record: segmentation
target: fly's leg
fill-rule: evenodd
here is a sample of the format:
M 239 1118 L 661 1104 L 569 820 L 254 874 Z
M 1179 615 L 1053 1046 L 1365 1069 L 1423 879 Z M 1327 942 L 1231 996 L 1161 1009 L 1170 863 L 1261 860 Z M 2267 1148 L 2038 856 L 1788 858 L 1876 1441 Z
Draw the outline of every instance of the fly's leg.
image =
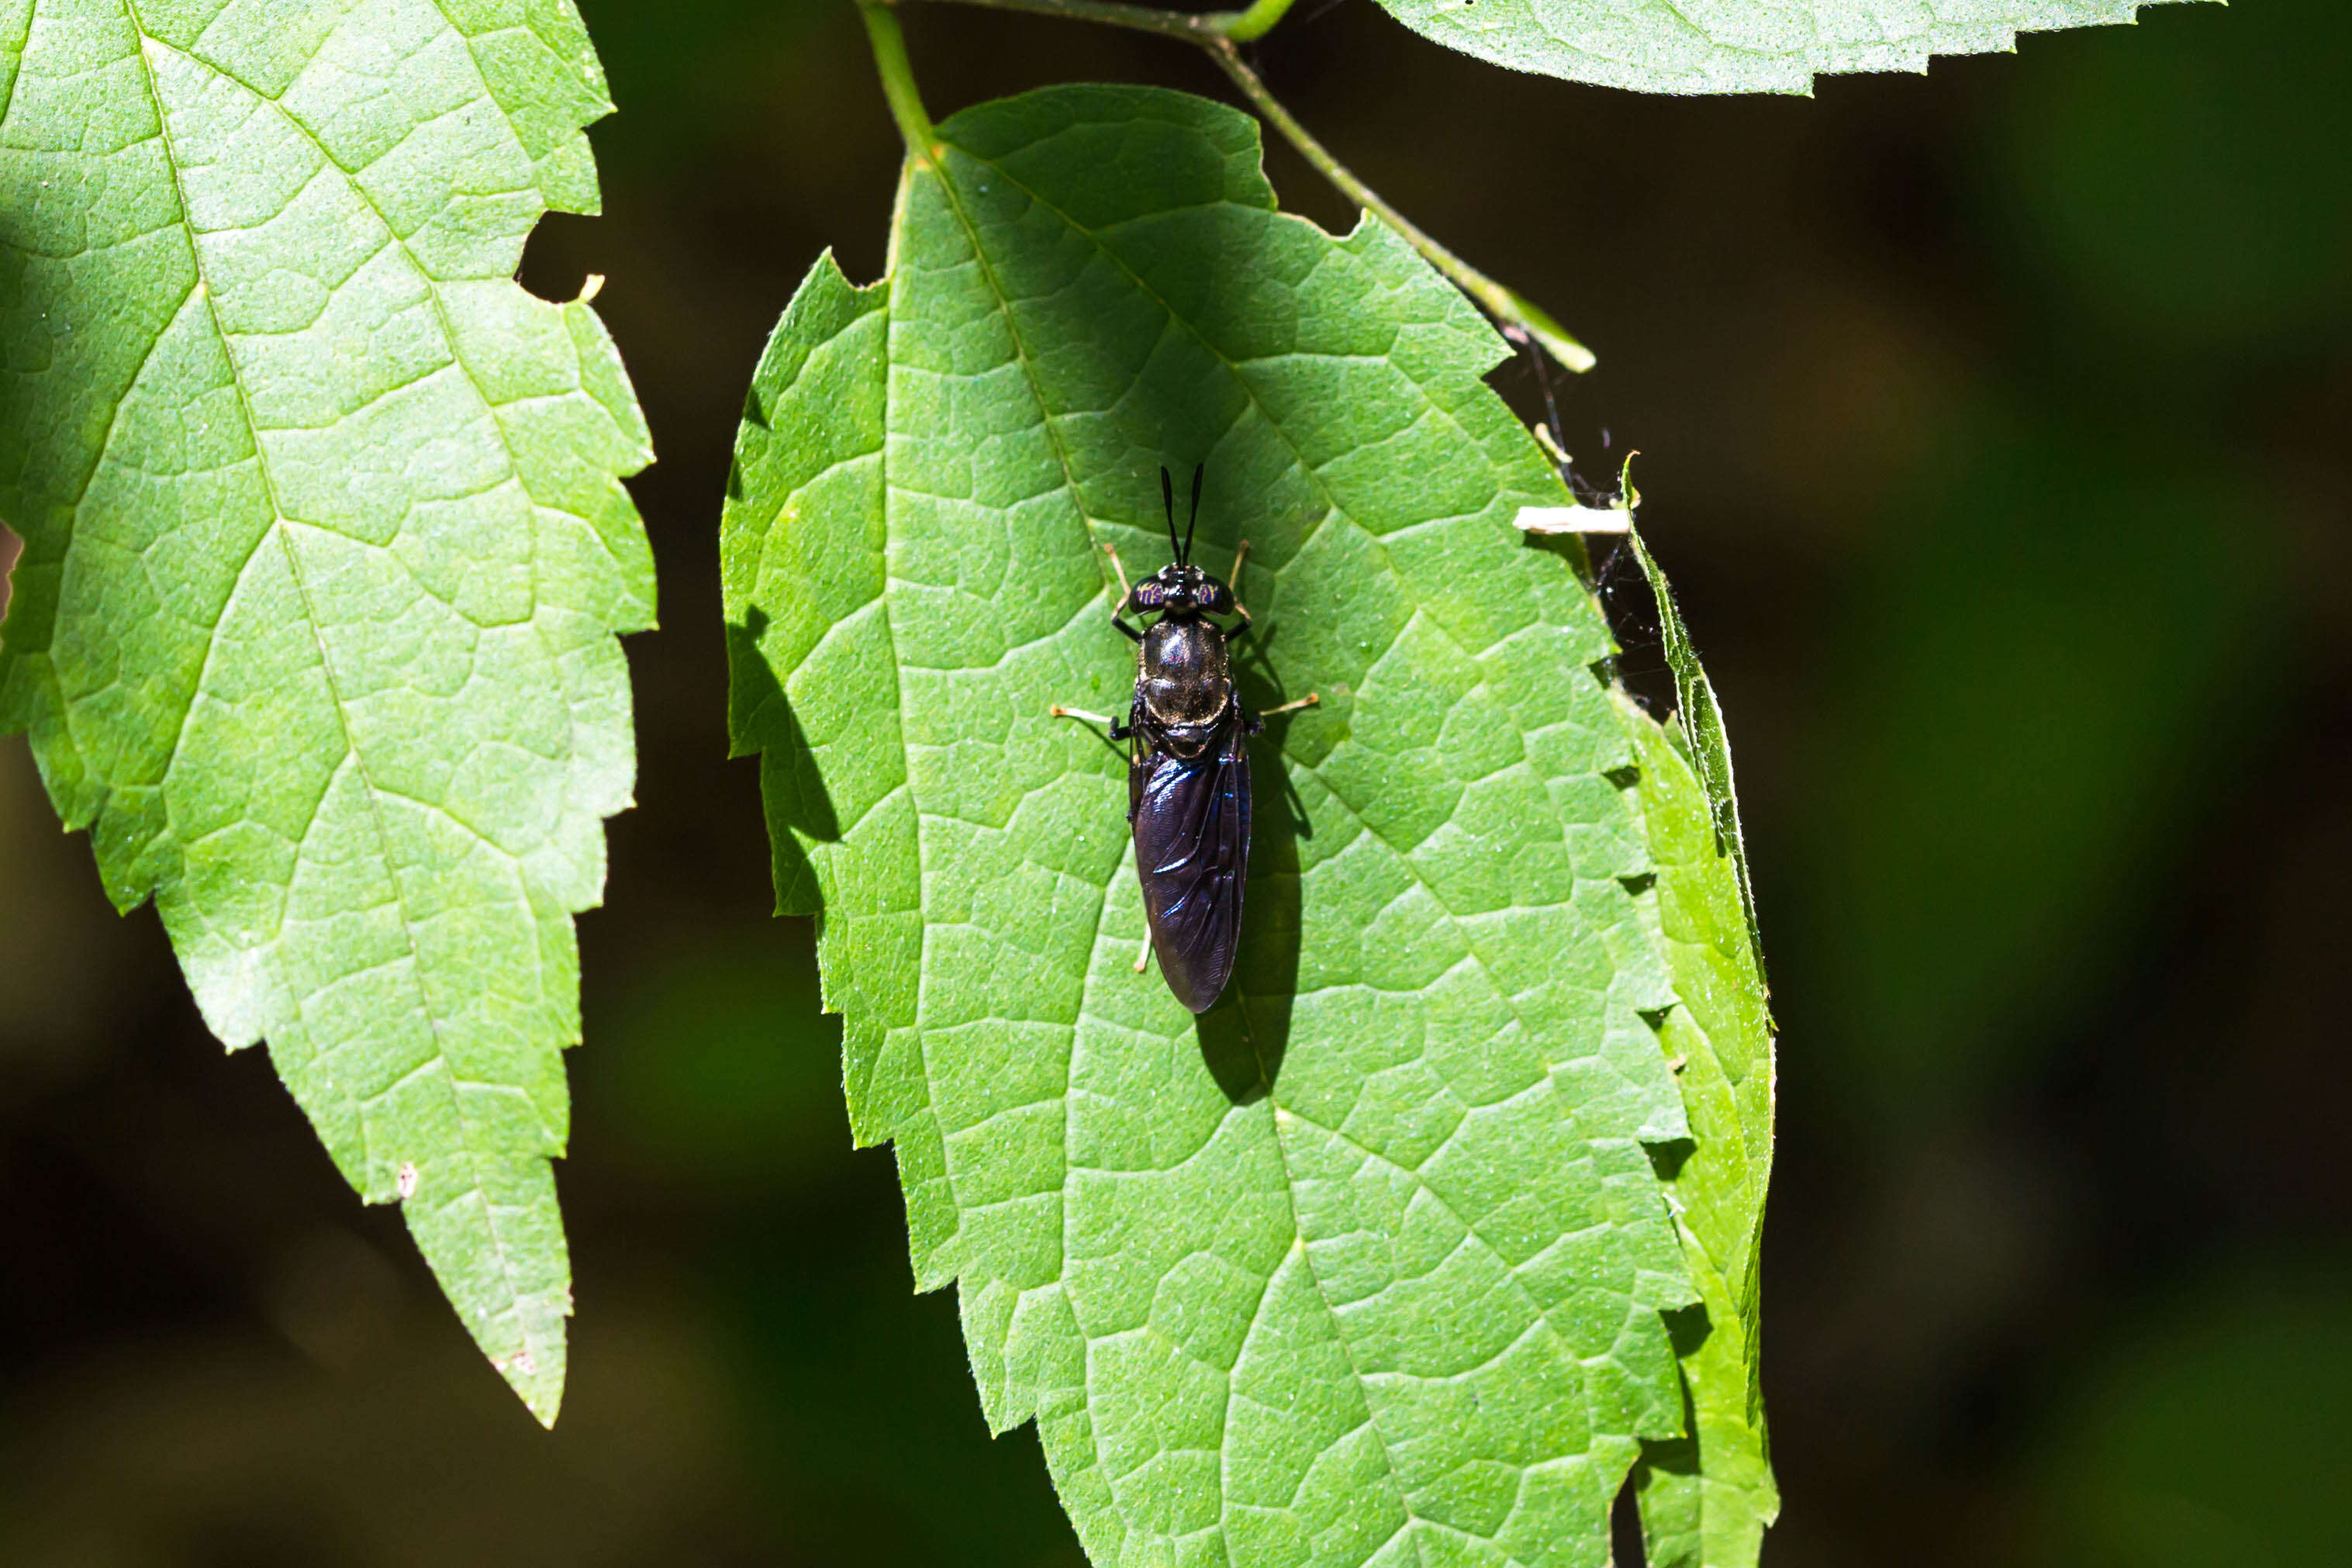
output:
M 1319 693 L 1311 692 L 1304 697 L 1283 704 L 1256 715 L 1244 715 L 1244 725 L 1246 732 L 1254 734 L 1261 731 L 1266 719 L 1292 711 L 1320 706 Z
M 1239 618 L 1242 624 L 1233 635 L 1237 636 L 1253 628 L 1252 617 L 1240 599 L 1238 591 L 1242 581 L 1243 570 L 1249 550 L 1249 542 L 1244 539 L 1239 542 L 1233 565 L 1230 588 L 1234 614 Z
M 1131 728 L 1113 717 L 1056 704 L 1049 707 L 1049 714 L 1054 717 L 1073 719 L 1082 721 L 1107 726 L 1109 738 L 1115 741 L 1128 739 L 1133 732 Z
M 1142 633 L 1126 622 L 1123 617 L 1133 606 L 1134 593 L 1126 576 L 1123 566 L 1113 544 L 1107 542 L 1101 546 L 1110 560 L 1120 591 L 1120 596 L 1112 615 L 1113 624 L 1119 631 L 1132 640 L 1141 642 Z
M 1151 936 L 1148 932 L 1144 939 L 1133 965 L 1134 972 L 1140 974 L 1148 968 L 1153 953 Z

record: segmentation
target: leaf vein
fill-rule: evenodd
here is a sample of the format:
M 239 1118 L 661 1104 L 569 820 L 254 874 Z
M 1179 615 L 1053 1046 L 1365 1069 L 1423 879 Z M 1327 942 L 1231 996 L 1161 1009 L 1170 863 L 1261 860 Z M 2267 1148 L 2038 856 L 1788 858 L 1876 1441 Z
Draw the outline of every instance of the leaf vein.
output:
M 158 121 L 198 282 L 215 333 L 222 345 L 239 407 L 255 448 L 257 470 L 263 482 L 275 520 L 268 532 L 276 533 L 299 597 L 350 760 L 358 773 L 368 801 L 384 868 L 397 899 L 404 938 L 409 949 L 419 1010 L 445 1061 L 446 1058 L 446 1025 L 436 1013 L 422 975 L 422 949 L 399 870 L 394 863 L 390 837 L 374 788 L 351 728 L 347 706 L 333 669 L 322 627 L 297 551 L 281 526 L 289 515 L 278 494 L 245 380 L 237 366 L 234 342 L 222 324 L 213 293 L 205 278 L 205 258 L 193 225 L 162 92 L 144 50 L 151 42 L 168 48 L 150 34 L 140 16 L 137 0 L 122 0 L 126 13 L 139 36 L 141 74 Z M 487 1190 L 478 1131 L 453 1087 L 450 1098 L 477 1190 Z M 509 1299 L 520 1300 L 524 1293 L 512 1249 L 486 1207 L 486 1219 L 498 1268 L 508 1282 Z

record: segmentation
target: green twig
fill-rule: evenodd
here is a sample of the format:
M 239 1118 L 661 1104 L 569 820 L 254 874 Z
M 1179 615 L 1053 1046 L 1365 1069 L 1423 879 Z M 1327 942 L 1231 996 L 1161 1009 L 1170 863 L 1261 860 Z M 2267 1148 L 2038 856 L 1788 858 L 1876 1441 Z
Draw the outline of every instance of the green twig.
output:
M 1338 189 L 1362 206 L 1379 215 L 1434 268 L 1448 278 L 1503 325 L 1533 339 L 1564 366 L 1578 373 L 1591 369 L 1596 357 L 1530 301 L 1466 263 L 1416 226 L 1341 163 L 1277 101 L 1228 38 L 1219 37 L 1203 47 L 1264 118 Z
M 1116 26 L 1191 42 L 1210 55 L 1261 115 L 1346 196 L 1380 216 L 1434 268 L 1463 289 L 1514 338 L 1533 341 L 1570 371 L 1583 372 L 1596 363 L 1594 355 L 1528 299 L 1477 270 L 1416 226 L 1340 163 L 1285 109 L 1242 58 L 1236 45 L 1261 37 L 1286 14 L 1294 0 L 1256 0 L 1244 11 L 1181 13 L 1107 0 L 955 0 L 959 3 Z M 898 100 L 902 90 L 922 132 L 921 148 L 929 150 L 930 127 L 915 95 L 900 36 L 882 0 L 860 0 L 902 131 L 910 123 Z
M 1215 17 L 1218 31 L 1223 38 L 1236 44 L 1251 42 L 1262 37 L 1279 22 L 1291 7 L 1295 0 L 1256 0 L 1245 10 L 1239 13 L 1218 14 Z
M 1108 25 L 1204 44 L 1222 38 L 1248 43 L 1265 35 L 1287 13 L 1295 0 L 1256 0 L 1244 10 L 1193 13 L 1173 11 L 1109 0 L 962 0 L 968 4 Z M 895 4 L 897 0 L 860 0 L 861 4 Z
M 1181 13 L 1108 0 L 962 0 L 963 3 L 1074 20 L 1088 21 L 1197 42 L 1218 37 L 1226 20 L 1238 18 L 1249 13 Z M 895 0 L 860 0 L 860 5 L 890 4 Z
M 936 136 L 915 82 L 901 28 L 892 8 L 875 0 L 859 0 L 858 7 L 867 28 L 870 45 L 888 105 L 910 154 L 928 163 L 936 160 Z

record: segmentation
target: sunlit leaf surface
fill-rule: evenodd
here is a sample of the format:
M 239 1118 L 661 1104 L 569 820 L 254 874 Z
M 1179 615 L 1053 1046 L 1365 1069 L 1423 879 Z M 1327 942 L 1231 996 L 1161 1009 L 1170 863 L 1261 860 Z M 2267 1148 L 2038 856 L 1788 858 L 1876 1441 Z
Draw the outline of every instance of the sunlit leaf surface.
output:
M 1665 729 L 1630 710 L 1640 761 L 1646 835 L 1656 858 L 1663 933 L 1678 1004 L 1660 1026 L 1688 1112 L 1695 1142 L 1668 1162 L 1668 1185 L 1691 1278 L 1704 1310 L 1677 1315 L 1675 1338 L 1691 1401 L 1691 1433 L 1647 1447 L 1639 1479 L 1646 1560 L 1652 1568 L 1717 1568 L 1753 1563 L 1780 1502 L 1770 1470 L 1759 1373 L 1759 1258 L 1763 1208 L 1771 1162 L 1774 1075 L 1772 1030 L 1747 911 L 1735 833 L 1720 831 L 1714 800 L 1686 750 L 1688 730 L 1713 730 L 1696 750 L 1716 749 L 1728 764 L 1711 700 L 1697 723 L 1686 695 L 1680 717 Z M 1685 641 L 1662 579 L 1654 576 L 1671 641 Z
M 544 210 L 593 211 L 597 193 L 583 125 L 606 111 L 601 72 L 568 0 L 524 7 L 479 0 L 366 0 L 355 5 L 152 0 L 16 0 L 0 6 L 0 517 L 26 538 L 0 658 L 0 726 L 26 730 L 65 823 L 89 829 L 108 889 L 124 909 L 153 897 L 211 1026 L 233 1047 L 261 1039 L 342 1171 L 371 1201 L 403 1200 L 412 1232 L 478 1341 L 542 1420 L 553 1420 L 562 1385 L 570 1275 L 548 1160 L 563 1149 L 569 1112 L 560 1049 L 579 1036 L 572 912 L 598 900 L 604 868 L 601 819 L 627 804 L 633 770 L 626 672 L 614 634 L 651 624 L 651 560 L 619 477 L 648 460 L 646 436 L 617 356 L 589 307 L 540 302 L 512 282 L 525 237 Z
M 1035 1417 L 1059 1490 L 1097 1562 L 1603 1563 L 1607 1510 L 1643 1443 L 1682 1434 L 1684 1390 L 1664 1314 L 1696 1301 L 1652 1156 L 1691 1135 L 1655 1023 L 1673 1012 L 1632 721 L 1607 681 L 1608 630 L 1565 555 L 1512 526 L 1520 507 L 1564 505 L 1562 487 L 1481 377 L 1502 346 L 1461 298 L 1377 222 L 1339 239 L 1274 209 L 1251 121 L 1210 102 L 1153 89 L 1067 87 L 978 108 L 950 120 L 902 184 L 888 278 L 860 289 L 822 259 L 785 314 L 753 384 L 722 537 L 739 748 L 761 752 L 782 908 L 821 914 L 824 995 L 845 1017 L 846 1084 L 858 1136 L 896 1142 L 919 1284 L 955 1283 L 985 1412 L 998 1428 Z M 1105 542 L 1139 572 L 1165 560 L 1158 468 L 1208 465 L 1200 560 L 1223 574 L 1248 539 L 1242 695 L 1254 709 L 1315 689 L 1324 706 L 1273 723 L 1255 752 L 1258 809 L 1240 970 L 1225 1001 L 1196 1020 L 1133 963 L 1143 932 L 1119 752 L 1048 706 L 1124 707 L 1133 655 L 1108 626 Z
M 1403 23 L 1437 42 L 1508 68 L 1609 86 L 1664 93 L 1809 92 L 1817 74 L 1926 69 L 1931 57 L 2011 50 L 2021 33 L 2134 21 L 2144 0 L 1380 0 Z

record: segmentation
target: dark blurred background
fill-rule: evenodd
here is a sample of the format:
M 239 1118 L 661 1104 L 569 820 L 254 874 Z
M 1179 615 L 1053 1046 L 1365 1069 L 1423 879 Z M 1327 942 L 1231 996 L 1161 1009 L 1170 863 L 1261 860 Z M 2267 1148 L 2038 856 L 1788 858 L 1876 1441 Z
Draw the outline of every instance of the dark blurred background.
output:
M 1766 1245 L 1766 1383 L 1787 1510 L 1769 1564 L 2257 1568 L 2352 1563 L 2352 1237 L 2345 892 L 2352 879 L 2352 8 L 2332 0 L 2153 6 L 2140 27 L 2029 37 L 2018 57 L 1939 61 L 1930 76 L 1829 79 L 1816 100 L 1654 100 L 1505 74 L 1419 41 L 1364 0 L 1305 0 L 1257 54 L 1274 88 L 1377 188 L 1470 258 L 1549 306 L 1602 360 L 1562 394 L 1570 447 L 1595 472 L 1637 447 L 1644 519 L 1721 689 L 1737 752 L 1782 1033 L 1780 1163 Z M 357 1204 L 257 1051 L 228 1058 L 200 1026 L 152 914 L 111 915 L 82 842 L 57 832 L 21 740 L 0 743 L 0 1551 L 11 1565 L 1077 1564 L 1030 1434 L 986 1438 L 945 1295 L 913 1299 L 889 1156 L 850 1152 L 805 922 L 772 921 L 753 764 L 727 762 L 715 519 L 743 388 L 768 327 L 822 246 L 861 279 L 880 270 L 898 148 L 846 0 L 583 1 L 623 111 L 596 130 L 607 216 L 548 221 L 524 270 L 539 292 L 567 298 L 595 270 L 663 457 L 635 485 L 661 564 L 663 631 L 631 641 L 641 738 L 640 806 L 613 824 L 609 907 L 583 919 L 587 1045 L 572 1058 L 577 1126 L 561 1179 L 581 1303 L 563 1423 L 543 1435 L 472 1350 L 391 1214 Z M 910 6 L 907 28 L 933 112 L 1058 79 L 1150 80 L 1228 96 L 1191 50 L 1139 35 L 953 7 Z M 1282 146 L 1269 159 L 1285 202 L 1333 226 L 1352 215 Z M 1515 363 L 1496 384 L 1531 413 L 1537 384 Z

